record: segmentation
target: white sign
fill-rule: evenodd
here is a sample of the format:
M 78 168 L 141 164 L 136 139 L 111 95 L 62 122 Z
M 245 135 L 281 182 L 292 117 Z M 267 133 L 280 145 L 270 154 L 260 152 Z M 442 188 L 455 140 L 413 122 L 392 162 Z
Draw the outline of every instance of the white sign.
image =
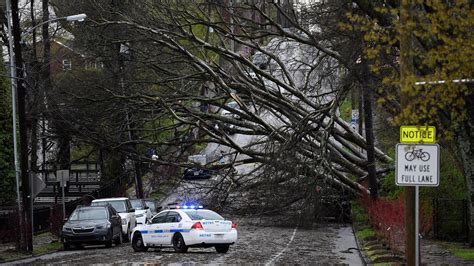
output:
M 359 116 L 359 110 L 357 109 L 352 109 L 351 114 L 351 125 L 353 129 L 356 129 L 357 127 Z
M 57 182 L 58 180 L 60 182 L 60 186 L 66 186 L 66 181 L 69 181 L 70 173 L 69 175 L 69 170 L 58 170 L 57 169 L 56 174 Z
M 359 110 L 357 109 L 352 109 L 351 112 L 351 120 L 353 120 L 357 121 L 359 117 Z
M 439 186 L 439 145 L 435 144 L 396 144 L 396 184 L 399 186 Z
M 31 193 L 34 199 L 46 186 L 46 185 L 43 180 L 36 175 L 32 175 L 32 191 Z

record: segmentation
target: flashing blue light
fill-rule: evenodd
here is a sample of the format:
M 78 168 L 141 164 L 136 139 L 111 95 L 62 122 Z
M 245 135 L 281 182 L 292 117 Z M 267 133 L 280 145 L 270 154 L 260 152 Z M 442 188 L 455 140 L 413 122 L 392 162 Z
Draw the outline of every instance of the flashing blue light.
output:
M 185 203 L 187 204 L 177 205 L 176 208 L 179 209 L 203 209 L 203 205 L 196 204 L 192 203 Z M 188 205 L 189 204 L 191 205 Z

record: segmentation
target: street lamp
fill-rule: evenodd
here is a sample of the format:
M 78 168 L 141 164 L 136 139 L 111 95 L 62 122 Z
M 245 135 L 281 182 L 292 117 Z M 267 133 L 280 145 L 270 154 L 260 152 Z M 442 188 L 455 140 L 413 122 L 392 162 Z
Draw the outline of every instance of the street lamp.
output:
M 27 228 L 23 218 L 25 216 L 27 222 L 29 219 L 28 215 L 30 215 L 28 211 L 29 207 L 33 210 L 32 205 L 28 206 L 26 200 L 29 196 L 32 203 L 33 196 L 28 194 L 30 180 L 28 178 L 24 178 L 25 174 L 22 174 L 22 190 L 25 207 L 24 216 L 22 210 L 20 192 L 20 166 L 18 158 L 17 135 L 17 109 L 19 106 L 18 121 L 20 124 L 20 141 L 21 149 L 23 152 L 28 150 L 28 146 L 25 127 L 25 116 L 24 111 L 25 97 L 24 88 L 19 95 L 17 95 L 18 83 L 18 78 L 24 78 L 22 77 L 18 77 L 17 68 L 17 64 L 22 65 L 21 54 L 21 49 L 17 46 L 17 55 L 14 54 L 14 41 L 12 31 L 12 27 L 15 26 L 15 29 L 18 33 L 19 29 L 17 14 L 18 10 L 15 6 L 15 14 L 13 14 L 11 3 L 11 0 L 6 0 L 7 30 L 7 35 L 9 43 L 9 57 L 10 61 L 12 101 L 13 134 L 14 150 L 14 157 L 17 199 L 20 224 L 20 228 L 24 229 Z M 84 13 L 70 16 L 56 18 L 45 21 L 36 25 L 22 34 L 17 34 L 20 38 L 32 32 L 34 29 L 47 23 L 61 20 L 72 21 L 84 21 L 87 16 Z M 33 231 L 29 232 L 20 230 L 20 241 L 25 241 L 25 246 L 27 250 L 32 247 L 31 238 Z M 22 163 L 24 166 L 23 172 L 28 176 L 26 171 L 28 167 L 28 154 L 22 154 Z M 15 21 L 13 21 L 13 15 L 15 15 Z M 19 58 L 17 63 L 15 57 Z M 24 73 L 22 70 L 20 73 Z
M 22 32 L 22 37 L 27 35 L 29 34 L 37 28 L 47 23 L 54 22 L 62 20 L 65 20 L 71 22 L 77 21 L 79 22 L 83 22 L 87 17 L 87 15 L 83 13 L 82 14 L 78 14 L 69 16 L 55 18 L 45 21 L 42 22 L 29 29 L 23 33 Z

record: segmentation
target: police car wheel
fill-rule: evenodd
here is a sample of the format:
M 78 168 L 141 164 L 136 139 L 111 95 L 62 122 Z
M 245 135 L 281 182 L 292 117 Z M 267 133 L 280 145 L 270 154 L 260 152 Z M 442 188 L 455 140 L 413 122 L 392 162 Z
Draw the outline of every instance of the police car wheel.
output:
M 132 247 L 135 252 L 143 252 L 148 250 L 148 247 L 146 247 L 143 241 L 142 237 L 140 233 L 137 234 L 136 233 L 132 240 Z
M 188 247 L 185 244 L 184 239 L 180 233 L 174 235 L 172 243 L 173 245 L 174 250 L 179 253 L 183 253 L 187 252 Z
M 218 253 L 227 253 L 229 249 L 230 245 L 226 245 L 225 244 L 221 245 L 216 245 L 215 248 Z
M 71 247 L 69 243 L 63 243 L 63 249 L 64 251 L 71 250 Z

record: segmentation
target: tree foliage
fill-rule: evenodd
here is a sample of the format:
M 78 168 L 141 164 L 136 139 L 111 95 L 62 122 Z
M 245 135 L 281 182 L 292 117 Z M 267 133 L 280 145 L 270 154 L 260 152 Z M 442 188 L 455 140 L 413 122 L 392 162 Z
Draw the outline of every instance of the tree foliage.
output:
M 15 180 L 14 163 L 13 142 L 12 119 L 11 92 L 9 84 L 3 76 L 0 79 L 0 178 L 0 205 L 13 204 L 15 197 Z
M 350 30 L 358 30 L 364 34 L 364 39 L 368 45 L 365 50 L 367 57 L 372 60 L 371 70 L 376 75 L 380 82 L 379 97 L 379 103 L 395 102 L 398 107 L 391 110 L 394 116 L 396 124 L 436 125 L 441 136 L 451 140 L 459 130 L 463 130 L 465 123 L 471 119 L 468 109 L 469 104 L 473 96 L 473 87 L 468 83 L 456 82 L 465 79 L 472 79 L 474 66 L 473 47 L 474 40 L 473 29 L 474 15 L 471 2 L 467 1 L 414 1 L 412 11 L 412 17 L 409 25 L 400 25 L 398 19 L 398 6 L 387 4 L 373 7 L 372 12 L 354 12 L 348 13 L 353 24 L 342 24 L 341 27 Z M 413 34 L 413 49 L 410 54 L 413 58 L 414 74 L 407 78 L 410 85 L 409 90 L 401 92 L 407 94 L 410 100 L 406 106 L 400 107 L 398 103 L 400 83 L 398 65 L 399 52 L 398 47 L 401 26 Z

